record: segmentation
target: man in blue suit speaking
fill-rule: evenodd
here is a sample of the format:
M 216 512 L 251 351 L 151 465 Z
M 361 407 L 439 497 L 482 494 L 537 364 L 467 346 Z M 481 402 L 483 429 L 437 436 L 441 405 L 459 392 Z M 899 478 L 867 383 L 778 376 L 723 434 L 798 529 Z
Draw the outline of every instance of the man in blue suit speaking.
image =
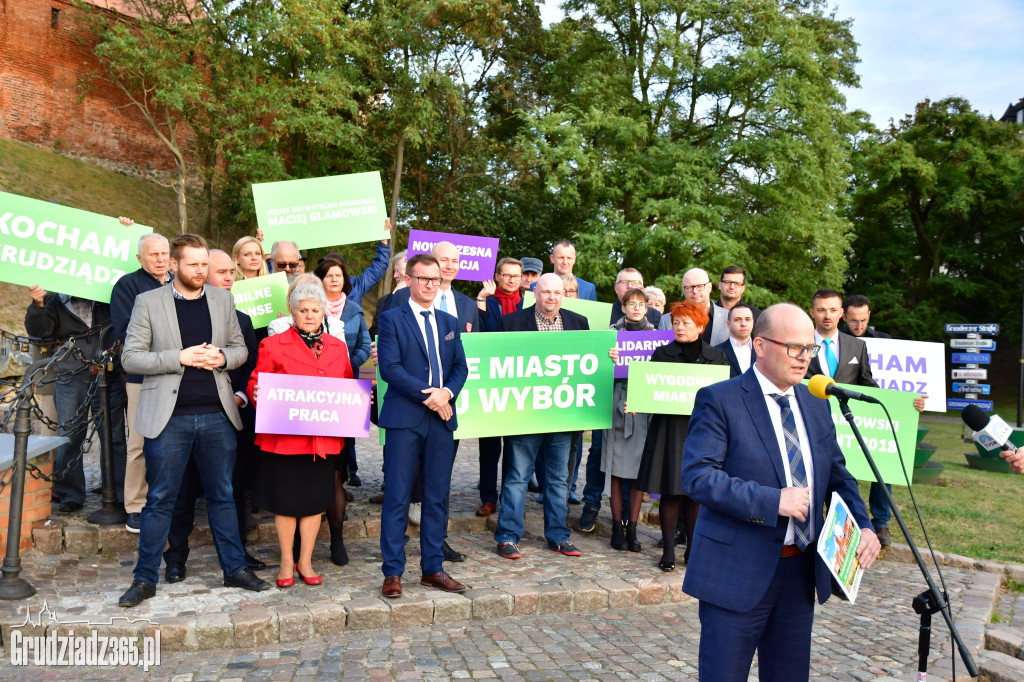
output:
M 409 302 L 381 314 L 377 341 L 380 375 L 389 385 L 380 409 L 378 425 L 387 430 L 388 455 L 384 461 L 385 487 L 381 522 L 382 571 L 385 577 L 382 589 L 382 596 L 393 598 L 402 596 L 401 578 L 405 567 L 405 537 L 411 488 L 417 472 L 423 477 L 422 516 L 420 530 L 422 584 L 451 592 L 462 592 L 467 588 L 444 572 L 442 544 L 445 536 L 446 506 L 454 457 L 453 431 L 458 427 L 453 404 L 467 377 L 468 371 L 456 317 L 432 307 L 441 281 L 438 259 L 426 254 L 418 254 L 407 260 L 405 280 L 409 289 Z
M 701 681 L 746 680 L 756 650 L 761 680 L 808 680 L 815 589 L 821 604 L 831 595 L 831 573 L 815 551 L 815 540 L 823 524 L 825 504 L 835 490 L 848 505 L 863 534 L 856 553 L 862 567 L 869 568 L 881 549 L 852 476 L 847 472 L 827 403 L 812 396 L 802 382 L 810 360 L 817 352 L 812 321 L 799 307 L 781 303 L 765 310 L 754 327 L 755 366 L 741 376 L 703 388 L 697 394 L 684 449 L 682 481 L 685 492 L 701 504 L 683 590 L 698 599 L 701 630 L 699 669 Z

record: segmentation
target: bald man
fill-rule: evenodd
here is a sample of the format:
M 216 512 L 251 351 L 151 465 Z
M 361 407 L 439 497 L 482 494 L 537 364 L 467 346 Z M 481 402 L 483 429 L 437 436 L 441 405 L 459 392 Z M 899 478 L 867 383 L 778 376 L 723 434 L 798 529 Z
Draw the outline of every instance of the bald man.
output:
M 698 599 L 701 630 L 698 665 L 701 681 L 745 682 L 756 650 L 761 680 L 808 680 L 815 590 L 822 604 L 832 595 L 829 567 L 816 553 L 816 539 L 823 529 L 825 505 L 835 491 L 847 505 L 862 534 L 856 552 L 861 568 L 869 569 L 881 549 L 854 479 L 846 469 L 827 402 L 814 398 L 802 381 L 811 359 L 818 351 L 810 317 L 794 304 L 777 304 L 764 311 L 753 329 L 756 364 L 742 375 L 698 390 L 684 449 L 681 480 L 686 494 L 701 504 L 683 590 Z
M 717 305 L 711 301 L 713 286 L 708 273 L 700 268 L 692 268 L 684 273 L 682 280 L 682 286 L 685 299 L 694 302 L 707 312 L 709 319 L 701 338 L 710 345 L 715 346 L 724 342 L 729 338 L 728 322 L 728 310 Z M 665 315 L 659 325 L 659 329 L 672 329 L 671 315 Z

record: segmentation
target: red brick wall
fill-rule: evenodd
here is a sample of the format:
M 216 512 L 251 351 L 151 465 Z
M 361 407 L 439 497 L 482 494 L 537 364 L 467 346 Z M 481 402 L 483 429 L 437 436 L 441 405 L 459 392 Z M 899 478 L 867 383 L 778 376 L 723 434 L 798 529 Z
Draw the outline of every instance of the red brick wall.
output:
M 95 157 L 145 168 L 173 170 L 173 158 L 146 121 L 117 87 L 97 77 L 101 70 L 90 52 L 92 41 L 82 41 L 83 22 L 78 19 L 79 11 L 64 0 L 0 0 L 0 137 L 53 148 L 73 156 Z M 59 9 L 57 28 L 51 28 L 52 9 Z M 82 85 L 89 85 L 83 95 Z
M 34 522 L 47 518 L 51 512 L 51 483 L 42 479 L 36 479 L 26 472 L 25 489 L 21 522 L 20 545 L 21 552 L 32 548 L 32 526 Z M 0 492 L 0 547 L 6 547 L 9 518 L 11 485 L 7 485 Z M 32 463 L 39 467 L 45 474 L 52 474 L 54 465 L 48 462 L 48 455 L 35 458 Z

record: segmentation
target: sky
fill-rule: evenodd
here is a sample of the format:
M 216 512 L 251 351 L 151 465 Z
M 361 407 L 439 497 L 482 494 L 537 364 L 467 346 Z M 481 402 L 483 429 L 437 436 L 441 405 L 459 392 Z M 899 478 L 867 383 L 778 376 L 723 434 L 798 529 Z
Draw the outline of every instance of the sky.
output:
M 1024 0 L 832 0 L 839 18 L 853 18 L 853 33 L 858 45 L 860 88 L 846 90 L 848 108 L 867 111 L 875 125 L 886 128 L 890 119 L 898 120 L 912 112 L 916 103 L 926 98 L 936 100 L 951 96 L 964 96 L 979 113 L 999 118 L 1010 104 L 1024 98 Z M 546 0 L 541 14 L 547 22 L 557 21 L 562 15 L 556 0 Z

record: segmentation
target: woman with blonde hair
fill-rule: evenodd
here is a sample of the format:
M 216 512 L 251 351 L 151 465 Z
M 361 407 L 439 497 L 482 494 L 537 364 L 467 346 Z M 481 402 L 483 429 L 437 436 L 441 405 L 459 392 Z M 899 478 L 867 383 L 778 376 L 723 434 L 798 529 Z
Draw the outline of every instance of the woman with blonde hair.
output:
M 245 236 L 236 241 L 232 250 L 232 257 L 235 263 L 235 275 L 236 281 L 265 275 L 269 274 L 265 254 L 257 237 Z

